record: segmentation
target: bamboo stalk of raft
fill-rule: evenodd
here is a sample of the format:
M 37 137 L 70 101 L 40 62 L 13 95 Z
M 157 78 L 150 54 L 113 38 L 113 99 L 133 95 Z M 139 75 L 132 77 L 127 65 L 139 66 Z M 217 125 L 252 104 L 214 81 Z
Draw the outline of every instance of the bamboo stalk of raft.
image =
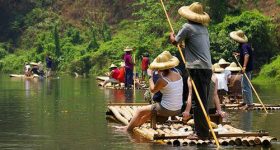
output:
M 158 125 L 158 128 L 154 130 L 148 125 L 150 124 L 146 123 L 139 128 L 134 128 L 134 132 L 139 134 L 149 140 L 157 140 L 158 142 L 170 144 L 177 146 L 190 145 L 194 144 L 198 145 L 202 145 L 210 143 L 214 143 L 216 141 L 205 141 L 197 139 L 193 139 L 189 138 L 193 131 L 191 131 L 192 129 L 190 126 L 176 123 L 172 123 L 168 125 L 164 124 L 162 125 Z M 224 145 L 244 145 L 248 146 L 259 145 L 261 144 L 265 146 L 270 146 L 272 141 L 277 139 L 269 136 L 267 132 L 246 132 L 242 130 L 235 128 L 229 125 L 222 126 L 231 133 L 216 134 L 219 138 L 219 144 Z M 141 106 L 137 107 L 129 106 L 108 106 L 109 109 L 113 114 L 112 118 L 116 119 L 126 125 L 128 121 L 131 116 L 131 112 L 135 112 Z M 125 110 L 123 109 L 129 109 L 129 107 L 132 111 Z M 129 116 L 124 114 L 129 113 Z M 183 136 L 180 132 L 184 133 Z
M 125 125 L 128 125 L 128 120 L 119 113 L 119 111 L 114 107 L 110 106 L 108 107 L 109 109 L 119 121 Z
M 241 137 L 256 136 L 268 136 L 268 133 L 267 132 L 263 133 L 253 132 L 249 132 L 247 133 L 229 133 L 217 134 L 217 137 L 221 138 L 224 137 Z M 162 135 L 154 135 L 154 139 L 156 140 L 165 139 L 181 139 L 190 138 L 190 135 L 182 135 L 168 136 L 164 134 L 160 134 Z
M 149 103 L 109 103 L 106 105 L 111 106 L 142 106 L 149 105 Z

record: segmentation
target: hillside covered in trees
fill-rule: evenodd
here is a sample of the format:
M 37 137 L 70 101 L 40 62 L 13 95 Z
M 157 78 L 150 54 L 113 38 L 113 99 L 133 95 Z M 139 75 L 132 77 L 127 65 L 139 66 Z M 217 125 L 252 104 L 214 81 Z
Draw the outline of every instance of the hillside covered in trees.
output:
M 37 61 L 44 61 L 44 57 L 48 53 L 54 58 L 56 71 L 69 73 L 76 72 L 80 74 L 97 74 L 103 72 L 112 63 L 117 63 L 121 61 L 124 47 L 129 46 L 136 48 L 136 56 L 139 61 L 143 52 L 149 52 L 152 58 L 164 50 L 169 50 L 176 53 L 176 48 L 169 44 L 168 37 L 170 30 L 161 6 L 159 0 L 52 0 L 12 0 L 8 1 L 4 0 L 0 0 L 0 70 L 3 72 L 21 72 L 23 67 L 24 62 Z M 253 46 L 255 51 L 256 67 L 259 68 L 264 64 L 268 63 L 280 53 L 279 34 L 279 13 L 271 12 L 261 6 L 262 0 L 250 0 L 246 1 L 240 0 L 200 0 L 206 7 L 206 11 L 211 15 L 211 23 L 208 28 L 210 33 L 211 47 L 213 62 L 215 62 L 222 57 L 230 61 L 233 60 L 231 54 L 237 49 L 237 45 L 228 36 L 229 32 L 238 29 L 244 30 Z M 165 2 L 168 12 L 172 18 L 172 22 L 176 32 L 181 27 L 185 20 L 180 17 L 177 12 L 178 8 L 183 5 L 188 5 L 194 1 L 189 0 L 170 0 Z M 268 0 L 274 5 L 267 6 L 279 11 L 280 2 Z

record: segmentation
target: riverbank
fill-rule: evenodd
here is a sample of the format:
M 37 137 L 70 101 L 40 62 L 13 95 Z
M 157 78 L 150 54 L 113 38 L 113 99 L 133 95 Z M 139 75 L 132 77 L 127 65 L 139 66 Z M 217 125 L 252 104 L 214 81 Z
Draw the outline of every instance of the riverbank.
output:
M 280 82 L 280 56 L 277 56 L 272 62 L 263 66 L 259 74 L 253 81 L 254 83 L 258 83 L 258 84 L 262 83 L 271 84 L 279 84 Z

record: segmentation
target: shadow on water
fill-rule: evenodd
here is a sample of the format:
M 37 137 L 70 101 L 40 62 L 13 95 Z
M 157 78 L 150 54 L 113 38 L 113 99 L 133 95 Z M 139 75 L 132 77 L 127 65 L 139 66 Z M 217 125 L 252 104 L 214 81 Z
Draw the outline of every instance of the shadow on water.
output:
M 7 76 L 0 74 L 0 149 L 143 149 L 147 150 L 152 149 L 158 149 L 162 150 L 169 149 L 214 149 L 214 146 L 206 147 L 187 146 L 187 147 L 178 148 L 167 145 L 163 145 L 151 143 L 140 137 L 117 131 L 111 126 L 116 124 L 107 122 L 105 118 L 106 106 L 108 102 L 121 103 L 143 102 L 143 95 L 144 91 L 137 91 L 135 96 L 133 90 L 121 90 L 103 89 L 97 86 L 94 78 L 85 79 L 81 78 L 76 79 L 66 76 L 59 79 L 28 80 L 20 79 L 12 79 Z M 241 111 L 243 112 L 231 111 L 230 116 L 233 126 L 239 127 L 248 131 L 255 131 L 262 129 L 269 131 L 274 136 L 280 139 L 279 123 L 280 125 L 280 116 L 278 111 L 271 111 L 271 114 L 266 115 L 262 112 L 255 111 L 251 112 Z M 263 102 L 270 102 L 271 98 L 275 104 L 280 102 L 275 100 L 280 97 L 280 93 L 276 92 L 274 88 L 279 88 L 280 86 L 270 89 L 264 86 L 264 90 L 260 85 L 259 90 L 261 91 L 260 96 L 266 96 Z M 244 149 L 244 147 L 227 147 L 224 149 Z M 276 149 L 280 149 L 280 144 L 274 144 L 272 148 Z M 259 147 L 254 147 L 251 149 L 262 149 Z

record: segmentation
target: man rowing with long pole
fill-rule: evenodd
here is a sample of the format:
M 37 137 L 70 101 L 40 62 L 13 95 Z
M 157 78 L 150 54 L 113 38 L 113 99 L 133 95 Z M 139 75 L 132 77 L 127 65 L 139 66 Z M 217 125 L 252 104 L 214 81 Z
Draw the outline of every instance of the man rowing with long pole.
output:
M 209 15 L 203 11 L 203 7 L 200 3 L 196 2 L 188 6 L 184 6 L 179 9 L 178 13 L 188 21 L 188 22 L 184 24 L 182 28 L 175 37 L 174 33 L 170 33 L 170 39 L 172 44 L 176 45 L 181 42 L 185 41 L 185 46 L 184 51 L 187 62 L 186 68 L 189 70 L 190 75 L 196 86 L 203 104 L 207 111 L 207 103 L 209 92 L 209 87 L 211 79 L 212 73 L 211 69 L 212 67 L 210 51 L 210 44 L 208 31 L 206 27 L 209 23 L 210 19 Z M 209 138 L 209 127 L 205 118 L 203 112 L 196 95 L 195 94 L 192 98 L 193 101 L 195 101 L 194 111 L 194 115 L 195 129 L 197 136 L 201 139 L 205 139 Z M 187 117 L 187 113 L 183 113 L 183 117 Z

